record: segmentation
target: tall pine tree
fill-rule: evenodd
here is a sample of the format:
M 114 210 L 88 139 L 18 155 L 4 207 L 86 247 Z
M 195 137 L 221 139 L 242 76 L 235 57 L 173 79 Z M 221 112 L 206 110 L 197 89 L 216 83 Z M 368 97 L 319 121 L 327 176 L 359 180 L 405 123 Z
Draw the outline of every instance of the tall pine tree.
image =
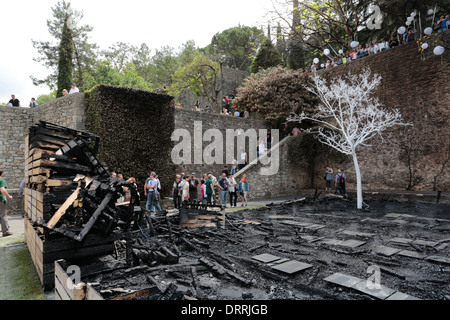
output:
M 301 28 L 301 19 L 299 7 L 299 0 L 293 0 L 293 17 L 292 30 L 288 41 L 287 48 L 288 52 L 287 63 L 288 67 L 293 70 L 297 70 L 304 67 L 304 50 L 301 39 L 299 39 L 299 28 Z
M 61 97 L 63 89 L 69 90 L 71 86 L 72 81 L 73 63 L 73 58 L 74 46 L 72 29 L 68 26 L 70 17 L 69 14 L 66 14 L 65 22 L 63 28 L 62 37 L 61 42 L 59 48 L 58 73 L 57 84 L 57 97 Z
M 261 69 L 266 69 L 280 65 L 284 66 L 284 63 L 280 53 L 275 47 L 270 39 L 265 39 L 262 44 L 251 66 L 251 73 L 257 73 Z

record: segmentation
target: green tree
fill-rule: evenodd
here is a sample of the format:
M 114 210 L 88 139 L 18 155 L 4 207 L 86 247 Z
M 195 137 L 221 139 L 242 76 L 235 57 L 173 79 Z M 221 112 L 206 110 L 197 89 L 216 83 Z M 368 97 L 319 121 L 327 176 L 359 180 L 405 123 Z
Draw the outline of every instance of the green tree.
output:
M 256 112 L 262 114 L 267 121 L 271 122 L 273 127 L 280 127 L 281 122 L 285 122 L 285 119 L 294 113 L 303 113 L 312 114 L 315 110 L 318 99 L 305 89 L 305 85 L 308 81 L 306 76 L 301 71 L 295 70 L 288 70 L 280 66 L 274 68 L 263 70 L 258 73 L 252 75 L 246 79 L 243 86 L 238 89 L 238 94 L 232 103 L 239 109 L 247 109 L 252 112 Z
M 36 99 L 36 103 L 37 101 L 38 105 L 41 105 L 48 102 L 53 100 L 57 98 L 56 97 L 57 92 L 55 91 L 54 91 L 49 94 L 39 95 Z
M 221 61 L 225 67 L 248 71 L 256 52 L 264 37 L 264 32 L 256 27 L 238 26 L 216 34 L 213 38 L 211 44 L 204 51 L 215 61 Z
M 123 67 L 122 71 L 120 71 L 115 68 L 110 60 L 106 59 L 97 62 L 90 72 L 85 75 L 84 91 L 90 90 L 97 85 L 111 85 L 146 90 L 152 90 L 151 84 L 145 81 L 145 79 L 140 76 L 134 64 L 130 63 Z
M 284 65 L 280 52 L 276 49 L 271 40 L 266 38 L 263 42 L 251 66 L 251 72 L 256 73 L 260 71 L 260 69 L 266 69 L 278 66 L 279 65 Z
M 57 83 L 57 97 L 63 96 L 63 90 L 71 87 L 72 80 L 73 64 L 73 46 L 72 31 L 68 24 L 70 18 L 68 14 L 66 14 L 66 21 L 63 27 L 62 38 L 59 48 L 58 74 Z
M 175 51 L 175 49 L 169 46 L 165 46 L 156 50 L 155 54 L 152 58 L 153 65 L 155 66 L 152 83 L 157 87 L 161 88 L 162 87 L 169 86 L 172 80 L 172 77 L 176 71 L 180 68 L 180 62 Z
M 199 55 L 194 58 L 193 62 L 177 70 L 172 77 L 172 83 L 168 89 L 168 93 L 175 96 L 180 96 L 183 91 L 188 90 L 194 93 L 198 97 L 205 97 L 212 105 L 216 107 L 217 112 L 220 113 L 219 99 L 219 95 L 223 85 L 223 78 L 222 65 L 209 59 L 209 58 L 203 55 Z
M 48 19 L 47 24 L 48 30 L 51 36 L 55 39 L 57 44 L 49 41 L 40 41 L 32 40 L 33 47 L 38 51 L 39 56 L 33 59 L 52 71 L 45 79 L 38 79 L 30 75 L 34 85 L 39 86 L 44 84 L 50 87 L 52 90 L 56 88 L 58 73 L 59 51 L 59 45 L 62 39 L 62 32 L 67 13 L 71 18 L 68 23 L 72 30 L 72 34 L 74 45 L 74 63 L 73 78 L 80 88 L 83 87 L 83 76 L 90 68 L 97 58 L 96 49 L 97 51 L 97 45 L 88 42 L 89 34 L 93 29 L 90 25 L 79 25 L 83 17 L 83 13 L 72 8 L 70 2 L 63 1 L 57 1 L 56 6 L 52 8 L 53 16 L 52 20 Z

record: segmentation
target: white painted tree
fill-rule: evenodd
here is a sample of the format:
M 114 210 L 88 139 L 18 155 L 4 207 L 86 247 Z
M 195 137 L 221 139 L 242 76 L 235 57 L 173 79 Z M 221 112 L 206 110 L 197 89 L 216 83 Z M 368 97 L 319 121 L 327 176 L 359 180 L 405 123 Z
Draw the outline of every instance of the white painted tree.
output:
M 318 129 L 310 130 L 318 140 L 344 154 L 352 156 L 355 168 L 357 183 L 357 208 L 362 210 L 363 204 L 361 172 L 356 151 L 361 147 L 374 147 L 368 144 L 377 134 L 382 138 L 383 131 L 395 125 L 405 125 L 399 109 L 386 110 L 374 95 L 375 90 L 381 84 L 381 76 L 375 74 L 372 78 L 370 69 L 365 69 L 362 73 L 357 75 L 351 74 L 331 80 L 329 85 L 324 78 L 315 73 L 312 77 L 312 83 L 307 89 L 319 98 L 320 102 L 314 114 L 303 114 L 290 116 L 287 121 L 301 122 L 308 120 L 318 124 Z

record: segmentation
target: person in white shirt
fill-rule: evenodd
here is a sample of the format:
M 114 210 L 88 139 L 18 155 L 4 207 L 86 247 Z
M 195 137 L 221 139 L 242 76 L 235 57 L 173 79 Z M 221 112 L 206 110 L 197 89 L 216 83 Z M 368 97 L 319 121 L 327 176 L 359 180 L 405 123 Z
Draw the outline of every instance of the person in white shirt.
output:
M 233 207 L 233 204 L 235 208 L 237 205 L 237 183 L 232 173 L 230 173 L 228 178 L 227 179 L 229 192 L 230 194 L 230 206 Z
M 248 162 L 248 156 L 246 152 L 244 151 L 245 152 L 241 152 L 241 158 L 239 162 L 239 167 L 238 165 L 239 170 L 241 170 L 245 167 Z
M 259 155 L 260 157 L 264 155 L 266 151 L 265 145 L 263 141 L 264 140 L 260 140 L 259 149 Z
M 78 93 L 79 91 L 79 89 L 77 88 L 75 83 L 72 83 L 72 87 L 70 91 L 69 90 L 69 95 L 71 94 Z
M 376 41 L 374 46 L 373 49 L 374 54 L 375 54 L 381 51 L 381 48 L 378 42 L 379 41 Z

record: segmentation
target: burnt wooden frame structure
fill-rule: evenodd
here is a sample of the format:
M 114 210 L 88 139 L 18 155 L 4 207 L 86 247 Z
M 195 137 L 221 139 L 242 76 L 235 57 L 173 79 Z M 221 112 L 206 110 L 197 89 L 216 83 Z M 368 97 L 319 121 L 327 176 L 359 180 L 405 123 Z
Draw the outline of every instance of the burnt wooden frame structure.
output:
M 125 194 L 123 187 L 129 188 L 134 196 L 138 194 L 131 184 L 111 178 L 107 167 L 96 158 L 100 143 L 99 137 L 86 132 L 78 131 L 42 121 L 30 128 L 26 136 L 25 147 L 25 180 L 26 184 L 24 201 L 25 215 L 25 239 L 34 265 L 44 288 L 49 289 L 54 286 L 54 261 L 64 259 L 72 261 L 105 255 L 114 252 L 114 242 L 119 239 L 128 228 L 136 211 L 133 200 L 127 205 L 117 206 L 116 202 L 118 198 Z

